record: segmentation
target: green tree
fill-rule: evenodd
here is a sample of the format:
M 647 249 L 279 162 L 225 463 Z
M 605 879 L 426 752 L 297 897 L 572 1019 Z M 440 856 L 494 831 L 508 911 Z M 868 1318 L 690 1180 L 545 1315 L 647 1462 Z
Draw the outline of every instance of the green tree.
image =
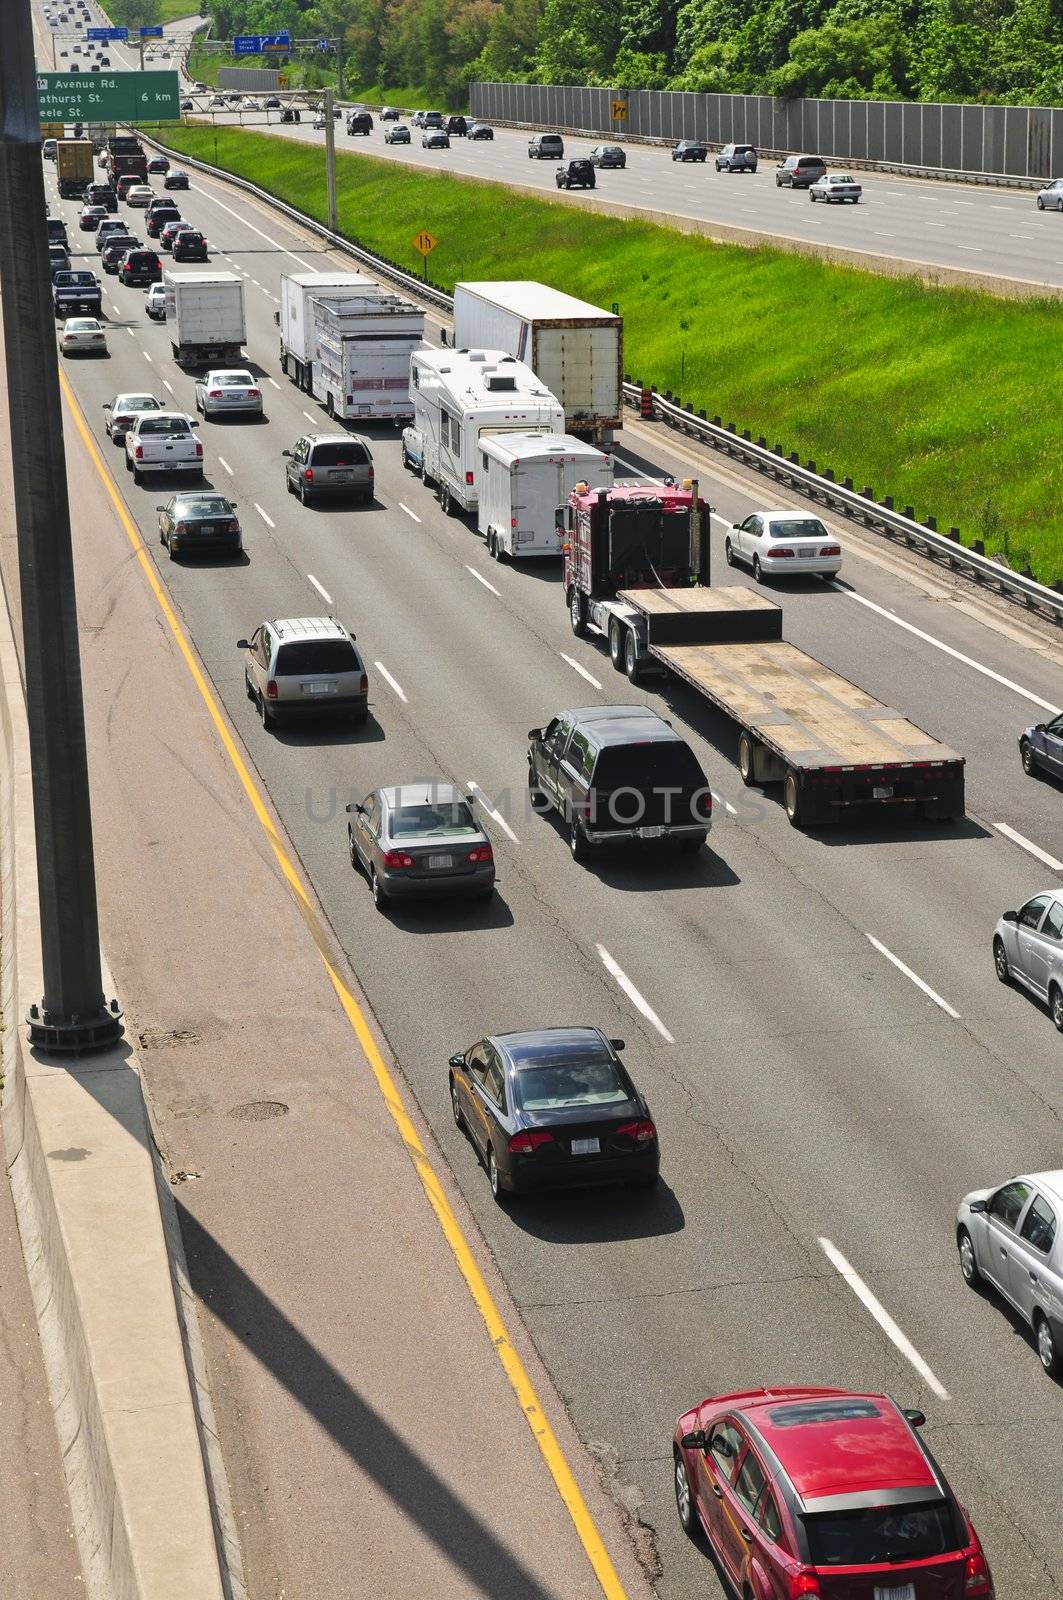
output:
M 124 26 L 132 30 L 138 30 L 142 27 L 158 26 L 161 18 L 160 0 L 111 0 L 107 12 L 117 26 Z
M 897 20 L 887 16 L 838 24 L 832 22 L 798 33 L 790 43 L 788 61 L 771 76 L 771 92 L 783 98 L 827 96 L 847 98 L 867 96 L 876 82 L 888 88 L 891 96 L 908 82 L 908 50 Z
M 534 76 L 538 81 L 558 84 L 608 83 L 618 45 L 618 17 L 616 9 L 608 0 L 545 0 Z

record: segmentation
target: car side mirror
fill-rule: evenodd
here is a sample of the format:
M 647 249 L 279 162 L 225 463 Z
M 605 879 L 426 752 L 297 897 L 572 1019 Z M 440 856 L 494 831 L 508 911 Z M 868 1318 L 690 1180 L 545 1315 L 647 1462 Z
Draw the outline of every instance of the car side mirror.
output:
M 246 650 L 250 648 L 249 642 L 247 638 L 242 638 L 237 641 L 237 648 L 239 649 Z
M 1037 724 L 1036 723 L 1034 731 L 1042 732 L 1046 731 L 1047 726 L 1044 722 Z
M 1017 923 L 1018 919 L 1018 915 L 1017 911 L 1011 910 L 1007 910 L 1002 915 L 1002 921 L 1009 923 Z
M 540 728 L 534 728 L 528 732 L 528 738 L 530 742 L 538 742 L 542 740 L 543 734 L 543 730 Z
M 288 449 L 284 449 L 281 453 L 282 457 L 291 459 L 292 455 L 292 451 Z
M 905 1417 L 915 1428 L 919 1428 L 925 1425 L 926 1419 L 925 1414 L 920 1410 L 916 1408 L 904 1408 L 903 1413 Z
M 448 1064 L 451 1067 L 456 1069 L 465 1067 L 465 1057 L 463 1053 L 458 1052 L 450 1056 Z
M 617 1053 L 624 1051 L 626 1045 L 625 1040 L 618 1038 L 612 1038 L 608 1040 L 611 1047 Z
M 972 1214 L 985 1214 L 988 1210 L 988 1202 L 983 1199 L 976 1199 L 970 1203 L 969 1210 Z
M 189 418 L 190 423 L 191 427 L 196 428 L 200 427 L 200 422 L 198 418 Z
M 706 1450 L 708 1445 L 707 1435 L 704 1431 L 699 1429 L 681 1436 L 680 1445 L 686 1449 L 697 1449 Z
M 160 504 L 155 506 L 156 512 L 163 512 L 166 508 L 165 506 Z

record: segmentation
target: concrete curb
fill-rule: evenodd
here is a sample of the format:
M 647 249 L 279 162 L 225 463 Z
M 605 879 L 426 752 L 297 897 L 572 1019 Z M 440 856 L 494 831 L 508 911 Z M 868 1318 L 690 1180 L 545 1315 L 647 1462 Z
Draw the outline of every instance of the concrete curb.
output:
M 28 728 L 18 659 L 6 603 L 0 605 L 0 887 L 2 895 L 3 1117 L 12 1188 L 53 1404 L 87 1595 L 95 1600 L 240 1600 L 223 1580 L 197 1408 L 193 1398 L 175 1288 L 184 1264 L 169 1249 L 159 1202 L 160 1175 L 137 1064 L 127 1044 L 72 1063 L 31 1052 L 22 1019 L 43 989 Z

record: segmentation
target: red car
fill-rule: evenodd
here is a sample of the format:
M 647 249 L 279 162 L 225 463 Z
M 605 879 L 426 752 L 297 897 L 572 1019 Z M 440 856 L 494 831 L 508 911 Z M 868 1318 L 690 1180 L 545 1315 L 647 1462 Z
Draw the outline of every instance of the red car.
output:
M 782 1388 L 740 1392 L 708 1399 L 679 1418 L 674 1437 L 675 1492 L 681 1525 L 692 1538 L 703 1530 L 724 1573 L 743 1600 L 794 1600 L 819 1595 L 824 1600 L 994 1600 L 993 1581 L 976 1532 L 916 1430 L 925 1420 L 919 1411 L 903 1410 L 889 1397 L 830 1388 Z

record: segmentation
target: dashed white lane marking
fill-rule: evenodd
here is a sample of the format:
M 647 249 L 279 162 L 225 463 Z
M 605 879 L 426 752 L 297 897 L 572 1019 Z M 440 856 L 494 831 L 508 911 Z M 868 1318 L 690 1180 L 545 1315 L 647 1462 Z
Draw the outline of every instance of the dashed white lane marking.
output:
M 718 805 L 722 804 L 726 812 L 730 815 L 737 815 L 737 811 L 734 806 L 715 791 L 711 791 L 713 802 Z
M 331 596 L 313 574 L 308 573 L 307 578 L 310 583 L 322 597 L 329 606 L 333 604 Z
M 577 661 L 563 652 L 558 652 L 563 660 L 595 688 L 601 691 L 602 687 L 601 683 L 586 669 Z
M 233 469 L 226 460 L 219 455 L 218 460 L 220 464 L 229 475 L 233 475 Z
M 274 529 L 276 525 L 268 514 L 258 503 L 254 503 L 254 508 L 269 528 Z
M 153 364 L 153 358 L 149 352 L 145 351 L 141 353 L 143 353 L 144 357 L 149 363 Z
M 603 945 L 597 944 L 596 950 L 604 966 L 636 1008 L 656 1030 L 666 1043 L 674 1044 L 674 1038 L 659 1017 L 608 951 Z
M 120 316 L 121 314 L 120 310 L 117 304 L 111 302 L 111 310 L 115 316 Z
M 131 327 L 127 326 L 126 331 L 129 336 L 135 338 L 135 330 Z
M 474 578 L 493 594 L 500 597 L 500 592 L 491 583 L 472 567 L 466 564 L 466 568 Z
M 958 661 L 1005 687 L 1054 715 L 1059 714 L 1060 708 L 1028 689 L 959 651 L 855 591 L 848 585 L 834 579 L 830 585 L 838 592 L 859 603 Z
M 962 250 L 975 253 L 983 253 L 982 247 L 979 247 L 963 244 L 956 243 L 955 247 Z
M 316 418 L 310 413 L 304 409 L 302 413 L 311 423 L 315 423 L 318 419 Z
M 250 221 L 246 215 L 233 209 L 222 201 L 212 192 L 205 189 L 199 189 L 210 201 L 234 217 L 237 221 L 251 230 L 273 247 L 297 262 L 307 271 L 315 271 L 314 266 L 285 247 L 276 245 L 276 241 Z
M 869 943 L 953 1020 L 959 1020 L 959 1013 L 898 957 L 870 933 L 864 933 Z
M 273 378 L 271 376 L 267 376 L 267 380 L 273 387 L 279 391 L 281 387 L 277 381 Z
M 168 390 L 172 396 L 175 392 L 173 388 L 169 381 L 164 379 L 163 382 L 164 387 Z
M 407 506 L 403 503 L 399 501 L 399 508 L 408 516 L 417 523 L 421 523 L 422 519 Z
M 466 780 L 468 789 L 473 793 L 483 809 L 514 843 L 519 843 L 517 836 L 499 811 L 490 805 L 482 788 L 473 780 Z
M 828 1259 L 875 1319 L 888 1338 L 920 1375 L 939 1399 L 947 1400 L 951 1397 L 921 1356 L 842 1253 L 827 1237 L 820 1237 L 818 1241 Z
M 1051 870 L 1058 873 L 1063 873 L 1063 862 L 1061 862 L 1013 828 L 1006 824 L 997 822 L 992 824 L 994 828 L 1007 838 L 1030 854 Z
M 402 703 L 408 703 L 408 697 L 398 682 L 379 659 L 374 664 L 381 675 Z
M 251 278 L 250 280 L 252 284 L 256 287 L 261 288 L 262 286 L 258 280 Z

